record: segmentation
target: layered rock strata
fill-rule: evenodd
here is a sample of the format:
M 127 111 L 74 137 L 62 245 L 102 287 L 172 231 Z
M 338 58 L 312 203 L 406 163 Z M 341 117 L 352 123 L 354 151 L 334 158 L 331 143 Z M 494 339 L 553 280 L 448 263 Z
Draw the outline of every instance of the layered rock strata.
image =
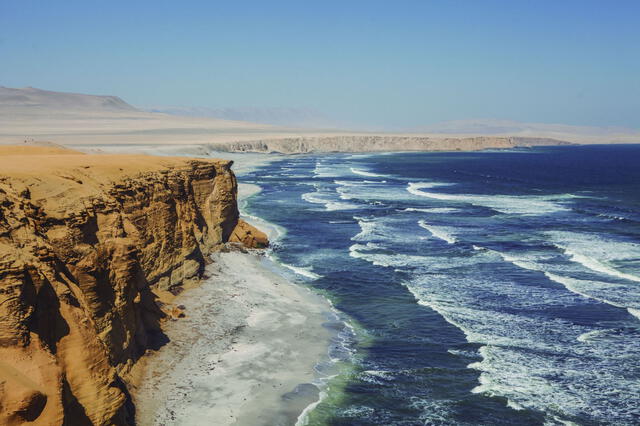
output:
M 397 151 L 470 151 L 497 148 L 507 148 L 552 145 L 566 145 L 571 143 L 547 138 L 519 137 L 501 137 L 485 136 L 461 138 L 453 137 L 442 138 L 419 136 L 382 136 L 348 135 L 340 136 L 303 137 L 280 138 L 222 143 L 210 146 L 214 150 L 236 152 L 251 152 L 297 154 L 316 152 L 374 152 Z
M 268 244 L 265 235 L 240 219 L 236 203 L 237 184 L 229 161 L 141 156 L 79 155 L 74 152 L 37 147 L 0 147 L 0 424 L 87 425 L 133 424 L 135 411 L 127 391 L 127 379 L 133 365 L 148 350 L 160 347 L 167 339 L 162 332 L 162 320 L 177 309 L 171 303 L 172 297 L 201 277 L 209 254 L 231 241 L 258 248 Z

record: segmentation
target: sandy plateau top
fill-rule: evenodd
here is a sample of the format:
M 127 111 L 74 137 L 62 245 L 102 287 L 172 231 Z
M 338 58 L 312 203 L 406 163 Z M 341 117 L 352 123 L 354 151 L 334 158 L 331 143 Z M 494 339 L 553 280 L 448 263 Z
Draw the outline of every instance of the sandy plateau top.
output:
M 265 235 L 239 218 L 237 203 L 237 182 L 228 160 L 202 159 L 138 155 L 86 154 L 50 144 L 40 145 L 0 146 L 0 425 L 35 424 L 73 424 L 124 425 L 135 424 L 126 385 L 135 364 L 149 350 L 157 349 L 166 342 L 162 327 L 167 318 L 180 318 L 181 308 L 172 302 L 174 296 L 199 283 L 211 254 L 231 243 L 249 248 L 265 247 L 268 243 Z
M 212 163 L 229 163 L 225 160 L 198 159 L 182 157 L 165 157 L 145 155 L 108 155 L 86 154 L 73 150 L 53 145 L 45 146 L 23 145 L 0 145 L 0 190 L 6 183 L 20 190 L 28 190 L 30 200 L 45 204 L 48 210 L 54 209 L 60 211 L 73 208 L 79 202 L 102 192 L 113 185 L 149 172 L 173 170 L 188 167 L 194 161 Z M 24 188 L 16 187 L 24 184 Z
M 290 136 L 293 131 L 269 125 L 212 118 L 187 117 L 141 111 L 114 96 L 99 96 L 47 91 L 33 88 L 13 89 L 0 86 L 0 143 L 11 144 L 21 143 L 26 140 L 47 141 L 64 144 L 167 144 L 206 143 L 252 139 L 268 136 Z

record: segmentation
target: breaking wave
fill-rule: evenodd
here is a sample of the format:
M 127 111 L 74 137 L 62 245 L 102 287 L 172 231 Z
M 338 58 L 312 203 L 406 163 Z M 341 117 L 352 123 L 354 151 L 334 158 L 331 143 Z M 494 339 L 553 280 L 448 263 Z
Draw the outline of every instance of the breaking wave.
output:
M 350 168 L 351 172 L 358 175 L 369 177 L 390 177 L 387 175 L 383 174 L 379 174 L 354 168 Z
M 418 222 L 419 226 L 425 229 L 430 232 L 433 236 L 442 240 L 449 244 L 453 244 L 456 242 L 456 238 L 451 234 L 450 228 L 447 227 L 435 226 L 427 224 L 423 219 Z
M 640 244 L 617 241 L 595 235 L 570 232 L 555 231 L 547 233 L 554 242 L 554 245 L 564 252 L 571 261 L 578 263 L 595 272 L 611 276 L 617 278 L 636 282 L 640 282 L 640 276 L 620 270 L 611 264 L 611 262 L 625 263 L 624 261 L 640 259 Z
M 542 197 L 530 196 L 483 195 L 475 194 L 456 194 L 429 192 L 420 190 L 426 188 L 434 188 L 438 186 L 442 186 L 445 184 L 424 183 L 425 187 L 410 183 L 407 188 L 407 191 L 418 196 L 444 201 L 450 201 L 458 203 L 466 203 L 478 206 L 489 208 L 503 214 L 526 215 L 540 215 L 571 210 L 554 200 L 563 198 L 564 196 L 551 197 L 547 196 Z

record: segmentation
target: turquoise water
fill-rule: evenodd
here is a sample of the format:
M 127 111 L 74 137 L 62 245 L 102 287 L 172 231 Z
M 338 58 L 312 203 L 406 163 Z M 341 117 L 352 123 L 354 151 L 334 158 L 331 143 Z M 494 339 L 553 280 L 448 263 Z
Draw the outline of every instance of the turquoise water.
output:
M 274 244 L 272 256 L 298 271 L 301 279 L 328 296 L 354 326 L 356 335 L 333 348 L 341 372 L 330 380 L 323 399 L 306 418 L 309 424 L 354 425 L 478 425 L 598 424 L 625 425 L 640 423 L 640 145 L 617 146 L 556 147 L 475 153 L 414 153 L 285 157 L 243 176 L 241 181 L 259 184 L 264 190 L 247 201 L 248 212 L 283 227 L 284 233 Z

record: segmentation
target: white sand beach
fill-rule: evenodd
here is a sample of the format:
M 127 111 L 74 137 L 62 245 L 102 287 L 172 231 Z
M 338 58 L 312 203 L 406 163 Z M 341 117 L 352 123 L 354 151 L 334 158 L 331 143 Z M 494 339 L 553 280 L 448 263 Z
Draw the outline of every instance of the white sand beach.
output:
M 317 377 L 314 365 L 327 359 L 330 331 L 322 325 L 331 318 L 331 307 L 324 299 L 270 271 L 263 263 L 271 262 L 262 256 L 234 252 L 217 254 L 208 271 L 209 277 L 200 286 L 186 292 L 177 302 L 185 307 L 187 317 L 168 324 L 166 331 L 171 341 L 157 352 L 148 356 L 142 382 L 133 393 L 137 409 L 137 418 L 140 425 L 172 424 L 177 425 L 227 424 L 246 425 L 293 425 L 305 407 L 318 399 L 318 389 L 310 383 Z
M 186 317 L 166 324 L 165 331 L 170 341 L 157 352 L 146 355 L 138 387 L 132 391 L 136 407 L 136 418 L 139 425 L 200 425 L 204 424 L 227 425 L 293 425 L 306 407 L 318 400 L 320 391 L 313 383 L 320 377 L 315 368 L 317 364 L 327 362 L 332 329 L 322 325 L 336 319 L 329 302 L 301 285 L 290 281 L 275 271 L 276 264 L 259 252 L 245 253 L 232 252 L 215 254 L 201 284 L 184 292 L 174 303 L 184 306 Z M 235 160 L 234 171 L 240 175 L 274 159 L 273 156 L 254 154 L 228 154 Z M 279 235 L 276 226 L 243 213 L 244 218 L 266 232 L 273 241 Z M 260 191 L 260 186 L 240 183 L 237 191 L 241 211 L 247 198 Z M 164 154 L 153 148 L 149 154 Z

